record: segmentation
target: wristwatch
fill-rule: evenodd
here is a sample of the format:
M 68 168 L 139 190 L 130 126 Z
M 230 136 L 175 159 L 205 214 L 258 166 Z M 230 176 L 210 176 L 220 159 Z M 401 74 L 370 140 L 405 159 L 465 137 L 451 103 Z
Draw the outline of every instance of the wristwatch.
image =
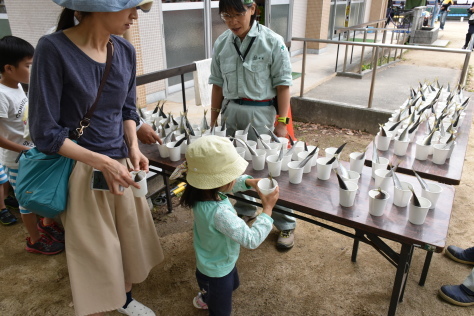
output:
M 290 120 L 289 117 L 278 117 L 277 122 L 281 122 L 285 124 L 286 125 L 288 125 Z

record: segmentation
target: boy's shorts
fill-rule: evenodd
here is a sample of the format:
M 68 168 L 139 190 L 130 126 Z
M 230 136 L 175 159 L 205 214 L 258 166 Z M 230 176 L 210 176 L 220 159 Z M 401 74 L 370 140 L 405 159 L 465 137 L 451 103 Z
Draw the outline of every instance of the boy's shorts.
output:
M 7 174 L 5 173 L 4 168 L 2 164 L 0 164 L 0 185 L 6 183 L 8 180 Z
M 6 172 L 8 176 L 8 180 L 14 191 L 15 193 L 16 187 L 16 179 L 18 175 L 18 169 L 14 169 L 6 167 L 4 167 Z M 19 204 L 19 209 L 21 214 L 30 214 L 33 213 L 29 211 L 20 205 Z

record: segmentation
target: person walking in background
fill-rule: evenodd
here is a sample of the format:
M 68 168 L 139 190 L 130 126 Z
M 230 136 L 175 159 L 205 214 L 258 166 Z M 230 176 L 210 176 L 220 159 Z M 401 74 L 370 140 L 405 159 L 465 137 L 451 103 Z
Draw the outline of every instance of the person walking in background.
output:
M 0 41 L 0 146 L 0 160 L 4 166 L 10 183 L 15 191 L 19 165 L 16 160 L 21 150 L 29 150 L 34 144 L 24 138 L 24 123 L 22 119 L 23 113 L 27 111 L 28 99 L 20 83 L 28 83 L 30 79 L 30 67 L 32 63 L 34 52 L 33 46 L 23 39 L 13 36 L 5 36 Z M 64 250 L 64 233 L 61 227 L 51 219 L 43 218 L 38 221 L 36 214 L 32 213 L 20 205 L 19 208 L 23 222 L 28 233 L 25 249 L 29 252 L 50 255 L 58 254 Z M 9 217 L 10 221 L 14 222 L 14 217 Z M 2 184 L 2 191 L 5 189 Z
M 236 130 L 244 130 L 249 123 L 261 134 L 269 133 L 265 127 L 273 128 L 277 112 L 273 103 L 276 95 L 278 100 L 278 118 L 274 133 L 279 137 L 287 137 L 288 112 L 290 105 L 290 88 L 292 84 L 291 65 L 289 53 L 281 36 L 256 21 L 256 4 L 251 0 L 219 0 L 219 15 L 229 28 L 215 41 L 209 82 L 212 86 L 211 109 L 211 126 L 216 124 L 218 116 L 222 112 L 221 122 L 225 121 L 228 135 L 234 136 Z M 275 226 L 281 231 L 277 243 L 277 247 L 283 249 L 291 249 L 294 244 L 294 233 L 296 222 L 295 218 L 274 212 L 273 217 Z M 256 207 L 247 203 L 237 202 L 235 208 L 238 214 L 250 220 L 256 217 Z M 256 140 L 256 135 L 250 131 L 247 139 Z
M 474 35 L 474 19 L 471 20 L 471 17 L 474 17 L 473 15 L 474 13 L 474 3 L 472 3 L 470 8 L 468 9 L 467 10 L 469 18 L 468 19 L 468 31 L 466 34 L 465 43 L 462 49 L 466 49 L 468 46 L 472 36 L 473 33 Z
M 441 5 L 440 10 L 440 18 L 439 16 L 440 24 L 440 29 L 443 30 L 444 30 L 444 28 L 447 16 L 449 11 L 449 7 L 453 4 L 454 4 L 453 0 L 444 0 Z
M 279 196 L 278 186 L 272 193 L 265 195 L 261 194 L 257 187 L 258 180 L 243 174 L 249 164 L 237 152 L 230 141 L 226 138 L 218 136 L 210 136 L 200 138 L 189 146 L 186 153 L 187 174 L 185 179 L 188 183 L 181 198 L 181 204 L 192 209 L 194 218 L 193 233 L 193 241 L 196 258 L 196 276 L 200 291 L 192 302 L 196 308 L 209 310 L 209 315 L 217 315 L 222 316 L 231 315 L 232 309 L 232 293 L 239 287 L 239 278 L 236 266 L 240 251 L 240 245 L 250 249 L 256 249 L 269 234 L 272 228 L 272 210 Z M 230 192 L 245 191 L 252 188 L 256 189 L 262 202 L 263 212 L 256 219 L 251 228 L 239 217 L 225 193 Z
M 440 297 L 446 301 L 452 304 L 465 307 L 474 305 L 474 268 L 461 285 L 444 285 L 440 288 L 438 292 Z M 464 249 L 451 245 L 445 251 L 445 255 L 449 258 L 457 262 L 470 265 L 474 265 L 474 247 Z
M 137 9 L 149 10 L 153 0 L 52 0 L 64 8 L 59 19 L 57 32 L 42 37 L 38 42 L 30 86 L 30 103 L 29 120 L 31 137 L 39 150 L 47 154 L 58 153 L 76 161 L 69 180 L 68 204 L 61 217 L 66 233 L 66 254 L 74 307 L 76 315 L 101 315 L 107 311 L 116 310 L 127 315 L 155 315 L 151 309 L 133 299 L 132 284 L 143 282 L 153 267 L 163 260 L 162 250 L 153 220 L 145 198 L 134 197 L 130 186 L 139 187 L 133 180 L 127 167 L 128 158 L 131 163 L 130 169 L 148 171 L 148 159 L 139 151 L 136 128 L 140 120 L 136 110 L 136 53 L 134 47 L 120 36 L 128 29 L 138 17 Z M 70 131 L 75 131 L 81 120 L 93 104 L 108 61 L 111 61 L 111 68 L 90 123 L 76 143 L 69 139 Z M 108 186 L 107 191 L 90 189 L 92 176 L 97 173 L 102 174 Z M 79 23 L 75 26 L 74 17 L 77 13 Z

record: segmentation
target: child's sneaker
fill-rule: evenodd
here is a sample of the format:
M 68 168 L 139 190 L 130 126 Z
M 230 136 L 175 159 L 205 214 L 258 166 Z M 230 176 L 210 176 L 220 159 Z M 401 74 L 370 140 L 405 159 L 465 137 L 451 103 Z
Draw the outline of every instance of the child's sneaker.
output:
M 43 223 L 43 218 L 40 218 L 37 225 L 38 230 L 43 233 L 47 235 L 52 240 L 57 242 L 64 243 L 64 230 L 55 222 L 54 221 L 51 225 L 45 226 Z
M 17 200 L 14 196 L 9 195 L 5 200 L 4 198 L 4 202 L 6 206 L 13 209 L 17 209 L 19 208 L 19 204 Z
M 202 293 L 200 291 L 197 296 L 193 298 L 193 304 L 196 308 L 200 309 L 204 309 L 207 310 L 208 308 L 207 304 L 203 301 L 202 297 Z
M 63 251 L 64 249 L 64 244 L 59 242 L 54 241 L 50 239 L 46 236 L 45 235 L 41 235 L 40 239 L 36 242 L 37 243 L 31 244 L 30 236 L 26 238 L 26 246 L 25 248 L 28 252 L 48 255 L 52 255 L 57 254 Z
M 0 211 L 0 222 L 4 225 L 9 225 L 17 222 L 17 220 L 15 216 L 7 209 L 4 209 Z

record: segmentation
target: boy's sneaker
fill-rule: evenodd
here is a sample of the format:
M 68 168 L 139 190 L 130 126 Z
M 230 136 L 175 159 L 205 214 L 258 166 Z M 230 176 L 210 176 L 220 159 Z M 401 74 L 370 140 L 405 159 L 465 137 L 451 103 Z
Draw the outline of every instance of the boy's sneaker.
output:
M 4 209 L 0 211 L 0 222 L 4 225 L 10 225 L 17 222 L 17 220 L 15 216 L 7 209 Z
M 19 204 L 17 200 L 14 196 L 9 195 L 5 200 L 4 198 L 4 202 L 6 206 L 14 209 L 18 209 L 19 208 Z
M 207 310 L 208 308 L 207 304 L 203 301 L 202 297 L 202 293 L 200 291 L 197 296 L 193 298 L 193 304 L 196 308 L 201 309 Z
M 50 239 L 46 236 L 45 235 L 41 235 L 40 239 L 36 242 L 37 243 L 31 244 L 30 236 L 26 238 L 26 248 L 25 246 L 26 251 L 33 253 L 37 253 L 41 254 L 50 255 L 58 254 L 64 250 L 64 244 L 59 242 L 54 241 Z
M 457 262 L 467 264 L 474 265 L 474 247 L 469 248 L 465 249 L 452 245 L 449 245 L 445 251 L 445 255 L 449 258 Z
M 55 222 L 54 221 L 51 225 L 45 226 L 43 223 L 43 218 L 41 218 L 38 222 L 37 227 L 39 231 L 45 234 L 51 239 L 56 242 L 64 243 L 65 242 L 64 237 L 64 230 Z

